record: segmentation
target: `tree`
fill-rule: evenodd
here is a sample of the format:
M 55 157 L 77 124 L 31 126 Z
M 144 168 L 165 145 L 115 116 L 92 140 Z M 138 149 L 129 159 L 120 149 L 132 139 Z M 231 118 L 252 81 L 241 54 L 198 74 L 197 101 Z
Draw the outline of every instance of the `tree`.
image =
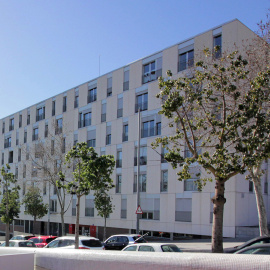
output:
M 105 189 L 101 189 L 95 192 L 95 197 L 94 201 L 95 203 L 95 207 L 99 213 L 97 214 L 103 218 L 104 218 L 104 227 L 103 240 L 107 239 L 106 238 L 106 221 L 109 216 L 113 211 L 113 207 L 114 207 L 112 203 L 111 198 L 104 190 Z
M 261 178 L 265 172 L 262 168 L 264 161 L 270 157 L 269 146 L 269 75 L 270 47 L 269 49 L 270 37 L 270 30 L 269 11 L 266 16 L 266 22 L 260 21 L 258 27 L 257 36 L 253 39 L 251 45 L 244 46 L 247 55 L 247 59 L 249 63 L 249 78 L 252 87 L 246 96 L 243 105 L 240 105 L 239 109 L 244 118 L 246 123 L 241 128 L 239 139 L 238 151 L 243 152 L 243 162 L 246 164 L 248 173 L 247 180 L 252 181 L 254 186 L 257 207 L 260 235 L 269 235 L 268 226 L 267 215 L 263 197 Z
M 34 174 L 35 178 L 38 183 L 46 185 L 48 182 L 49 190 L 49 196 L 51 185 L 56 193 L 56 194 L 59 205 L 60 210 L 61 222 L 61 227 L 62 235 L 66 235 L 65 228 L 65 224 L 64 217 L 71 203 L 71 199 L 67 198 L 67 194 L 66 190 L 60 187 L 57 187 L 57 180 L 59 180 L 59 175 L 58 175 L 60 171 L 67 175 L 68 171 L 65 165 L 65 153 L 66 149 L 70 149 L 72 147 L 66 144 L 66 140 L 67 141 L 63 131 L 69 132 L 64 125 L 60 130 L 56 123 L 52 123 L 52 130 L 56 132 L 50 132 L 48 128 L 48 132 L 44 141 L 37 140 L 31 149 L 25 149 L 26 154 L 28 155 L 31 162 L 30 166 L 32 175 Z M 49 199 L 49 209 L 50 207 L 50 197 Z
M 6 168 L 2 167 L 1 172 L 2 178 L 3 192 L 3 196 L 2 200 L 0 204 L 0 211 L 1 221 L 6 224 L 6 234 L 5 236 L 6 246 L 9 246 L 10 229 L 10 225 L 14 219 L 15 217 L 19 219 L 20 207 L 19 196 L 19 192 L 18 192 L 20 188 L 17 184 L 17 179 L 15 178 L 13 173 L 9 172 L 10 168 L 10 167 L 7 163 Z
M 169 151 L 164 158 L 171 163 L 174 168 L 181 167 L 181 169 L 178 173 L 178 180 L 185 180 L 191 178 L 192 171 L 190 169 L 190 165 L 196 162 L 205 170 L 207 174 L 211 174 L 215 181 L 215 194 L 212 199 L 213 207 L 212 248 L 212 252 L 223 252 L 223 222 L 224 204 L 226 203 L 225 192 L 225 183 L 234 176 L 245 171 L 245 166 L 241 158 L 241 153 L 236 152 L 234 147 L 238 129 L 242 124 L 239 119 L 238 104 L 243 102 L 244 96 L 244 88 L 246 76 L 248 75 L 247 65 L 247 61 L 235 52 L 231 53 L 226 57 L 222 57 L 218 59 L 210 55 L 209 50 L 205 50 L 206 55 L 204 61 L 198 61 L 192 78 L 187 78 L 171 79 L 172 74 L 169 70 L 167 79 L 159 78 L 159 84 L 161 91 L 157 96 L 163 102 L 161 111 L 159 113 L 172 120 L 170 126 L 175 128 L 175 134 L 173 135 L 157 139 L 153 146 L 156 147 L 160 144 Z M 201 189 L 207 180 L 213 181 L 211 177 L 202 177 L 202 174 L 196 176 L 201 177 L 197 184 Z M 186 155 L 184 149 L 188 150 L 190 154 Z
M 57 187 L 66 189 L 69 194 L 76 195 L 77 199 L 76 206 L 76 213 L 75 236 L 75 248 L 78 249 L 79 229 L 80 205 L 81 196 L 88 195 L 91 190 L 96 191 L 102 189 L 106 191 L 113 187 L 112 180 L 110 177 L 114 169 L 115 164 L 114 157 L 110 155 L 105 155 L 99 156 L 92 147 L 87 147 L 87 143 L 83 142 L 84 143 L 77 143 L 66 155 L 65 159 L 69 166 L 73 165 L 73 179 L 68 179 L 61 171 L 59 174 L 60 178 L 57 182 Z
M 39 218 L 37 219 L 41 218 L 47 214 L 48 208 L 48 204 L 45 204 L 44 205 L 42 196 L 40 194 L 40 189 L 37 187 L 31 186 L 25 196 L 22 203 L 25 204 L 25 213 L 30 215 L 33 216 L 34 220 L 33 225 L 33 232 L 34 234 L 37 233 L 36 228 L 36 219 Z

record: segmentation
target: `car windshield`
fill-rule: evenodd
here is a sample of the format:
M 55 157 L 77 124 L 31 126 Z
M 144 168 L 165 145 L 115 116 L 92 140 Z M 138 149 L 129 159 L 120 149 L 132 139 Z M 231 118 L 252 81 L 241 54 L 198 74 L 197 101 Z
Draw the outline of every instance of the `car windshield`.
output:
M 30 240 L 32 241 L 36 244 L 39 243 L 43 243 L 43 239 L 39 238 L 34 238 Z
M 102 247 L 102 243 L 98 240 L 92 239 L 88 240 L 83 240 L 81 241 L 84 246 L 93 247 Z
M 181 252 L 181 250 L 175 245 L 162 245 L 161 248 L 163 252 Z

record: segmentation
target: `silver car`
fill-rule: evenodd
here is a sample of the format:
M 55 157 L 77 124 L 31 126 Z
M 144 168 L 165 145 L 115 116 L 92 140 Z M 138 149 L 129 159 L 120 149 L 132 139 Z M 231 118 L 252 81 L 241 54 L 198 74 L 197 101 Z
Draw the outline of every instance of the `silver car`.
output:
M 183 252 L 174 244 L 156 243 L 144 243 L 140 244 L 135 244 L 129 245 L 122 250 L 122 251 L 126 251 L 145 252 Z

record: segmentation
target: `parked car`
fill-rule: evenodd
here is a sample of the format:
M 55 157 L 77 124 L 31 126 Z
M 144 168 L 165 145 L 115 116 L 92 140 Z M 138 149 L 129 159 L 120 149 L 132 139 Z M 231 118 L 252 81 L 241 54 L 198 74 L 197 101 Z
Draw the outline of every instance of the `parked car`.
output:
M 248 254 L 265 255 L 270 255 L 270 244 L 260 244 L 256 245 L 253 245 L 242 249 L 234 253 L 237 254 Z
M 174 244 L 155 243 L 143 243 L 141 244 L 132 244 L 125 247 L 122 251 L 129 251 L 146 252 L 183 252 Z
M 224 253 L 234 253 L 244 248 L 254 245 L 261 244 L 270 243 L 270 236 L 261 236 L 252 239 L 246 242 L 241 245 L 230 248 L 226 248 L 224 249 Z
M 33 237 L 29 239 L 29 240 L 33 241 L 36 245 L 36 247 L 41 248 L 42 248 L 52 241 L 53 240 L 57 238 L 57 236 L 39 236 L 37 237 Z
M 85 236 L 80 236 L 79 239 L 79 249 L 83 249 L 100 250 L 104 250 L 104 247 L 102 243 L 98 238 Z M 75 236 L 62 236 L 64 237 L 59 237 L 53 241 L 48 244 L 45 248 L 61 248 L 70 249 L 75 248 Z
M 27 240 L 10 240 L 9 243 L 9 247 L 36 247 L 35 243 L 33 241 Z M 6 246 L 6 242 L 3 242 L 1 245 L 1 247 L 5 247 Z
M 18 235 L 14 236 L 9 240 L 27 240 L 33 237 L 34 237 L 36 236 L 32 234 L 30 235 Z
M 113 235 L 106 240 L 104 242 L 104 246 L 106 250 L 121 250 L 127 246 L 127 245 L 139 243 L 147 243 L 147 242 L 143 237 L 143 236 L 136 234 L 122 234 L 120 235 Z

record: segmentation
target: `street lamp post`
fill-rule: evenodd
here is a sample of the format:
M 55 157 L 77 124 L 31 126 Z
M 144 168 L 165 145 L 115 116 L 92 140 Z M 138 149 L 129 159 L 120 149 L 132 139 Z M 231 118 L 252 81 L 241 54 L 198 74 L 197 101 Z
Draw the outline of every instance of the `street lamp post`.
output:
M 140 170 L 140 149 L 141 131 L 140 106 L 138 109 L 138 139 L 137 156 L 137 209 L 139 209 L 140 205 Z M 136 231 L 137 234 L 139 234 L 140 217 L 138 213 L 137 214 Z

